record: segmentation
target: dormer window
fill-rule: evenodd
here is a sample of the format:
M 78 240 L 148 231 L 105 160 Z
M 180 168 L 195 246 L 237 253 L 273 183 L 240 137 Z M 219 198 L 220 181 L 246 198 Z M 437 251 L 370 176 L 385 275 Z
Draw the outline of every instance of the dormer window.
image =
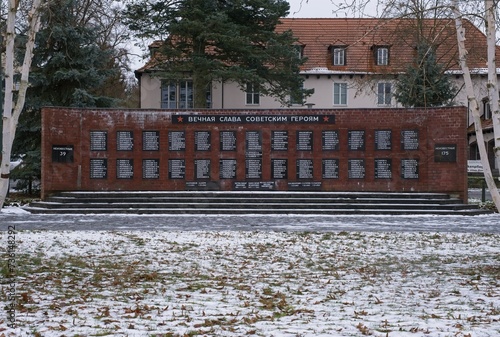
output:
M 332 48 L 333 62 L 332 62 L 334 66 L 342 66 L 346 65 L 346 50 L 345 46 L 333 46 Z
M 295 44 L 294 46 L 293 44 L 293 47 L 295 51 L 298 58 L 301 59 L 303 58 L 304 46 L 299 44 Z
M 385 66 L 389 64 L 389 47 L 385 46 L 380 46 L 375 48 L 375 52 L 376 64 L 378 65 Z

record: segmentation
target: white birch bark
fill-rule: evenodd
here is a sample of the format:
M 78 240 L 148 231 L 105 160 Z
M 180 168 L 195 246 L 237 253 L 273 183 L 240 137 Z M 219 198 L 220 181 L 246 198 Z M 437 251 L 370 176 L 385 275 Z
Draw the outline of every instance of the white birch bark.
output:
M 496 28 L 497 8 L 493 0 L 485 0 L 486 16 L 486 31 L 488 47 L 488 89 L 490 105 L 492 113 L 492 117 L 494 137 L 494 150 L 496 166 L 500 170 L 500 117 L 499 100 L 498 77 L 496 65 Z
M 500 210 L 500 195 L 496 187 L 494 179 L 488 159 L 484 139 L 478 103 L 474 90 L 467 61 L 467 51 L 465 47 L 465 30 L 462 24 L 461 13 L 458 4 L 458 0 L 452 0 L 452 7 L 455 19 L 457 34 L 457 41 L 459 53 L 460 64 L 463 72 L 465 87 L 470 107 L 472 111 L 472 115 L 474 123 L 476 138 L 484 173 L 485 180 L 491 194 L 494 203 L 498 210 Z
M 10 168 L 11 152 L 19 117 L 24 106 L 33 52 L 35 38 L 40 26 L 40 7 L 43 0 L 34 0 L 28 17 L 29 23 L 28 40 L 26 44 L 26 50 L 21 71 L 21 80 L 16 102 L 14 103 L 13 89 L 14 85 L 13 81 L 14 75 L 14 55 L 15 23 L 19 0 L 9 0 L 6 33 L 5 80 L 5 90 L 3 111 L 2 150 L 2 157 L 0 169 L 0 211 L 4 204 L 9 186 Z

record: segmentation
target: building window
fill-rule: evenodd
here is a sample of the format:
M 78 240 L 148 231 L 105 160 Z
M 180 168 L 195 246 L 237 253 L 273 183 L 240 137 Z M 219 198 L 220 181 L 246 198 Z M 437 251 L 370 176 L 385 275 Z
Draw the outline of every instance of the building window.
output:
M 188 80 L 187 81 L 173 82 L 175 81 L 165 82 L 162 83 L 161 92 L 161 108 L 166 109 L 188 109 L 193 108 L 193 85 L 192 81 Z
M 391 104 L 392 94 L 392 84 L 387 82 L 380 82 L 379 84 L 378 82 L 377 103 L 379 105 L 389 105 Z
M 492 118 L 491 105 L 490 105 L 488 100 L 483 100 L 483 118 L 486 119 L 490 119 Z
M 333 50 L 333 65 L 336 66 L 341 66 L 346 65 L 346 49 L 342 47 L 334 47 Z
M 304 46 L 300 45 L 293 45 L 294 50 L 296 54 L 299 59 L 302 59 L 303 57 Z
M 336 105 L 347 105 L 347 83 L 334 83 L 334 95 L 333 104 Z
M 376 48 L 376 64 L 379 65 L 388 65 L 389 63 L 389 48 L 387 47 L 380 47 Z
M 248 83 L 246 87 L 246 104 L 249 105 L 259 105 L 260 103 L 260 94 L 258 88 L 259 87 L 254 84 L 250 83 Z

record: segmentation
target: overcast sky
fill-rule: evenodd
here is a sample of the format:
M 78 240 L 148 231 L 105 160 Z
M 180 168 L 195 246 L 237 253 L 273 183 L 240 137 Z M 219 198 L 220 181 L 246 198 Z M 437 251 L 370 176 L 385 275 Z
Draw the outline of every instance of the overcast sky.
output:
M 308 0 L 288 0 L 290 7 L 290 13 L 289 17 L 305 17 L 309 18 L 318 17 L 326 18 L 331 17 L 358 17 L 362 16 L 364 11 L 364 16 L 371 17 L 377 16 L 377 10 L 376 6 L 378 1 L 374 0 L 370 1 L 368 5 L 363 8 L 358 8 L 347 12 L 338 9 L 346 2 L 358 4 L 366 2 L 365 0 Z

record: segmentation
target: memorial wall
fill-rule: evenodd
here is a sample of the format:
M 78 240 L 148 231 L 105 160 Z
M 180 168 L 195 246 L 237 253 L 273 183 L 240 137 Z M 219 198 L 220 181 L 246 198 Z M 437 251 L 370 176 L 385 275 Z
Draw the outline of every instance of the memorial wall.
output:
M 81 190 L 107 191 L 112 190 L 226 190 L 339 191 L 440 192 L 455 194 L 464 199 L 467 197 L 466 156 L 466 108 L 452 107 L 433 109 L 382 109 L 340 110 L 288 109 L 258 111 L 254 110 L 205 110 L 195 111 L 75 109 L 67 108 L 44 108 L 42 114 L 42 198 L 56 191 Z

